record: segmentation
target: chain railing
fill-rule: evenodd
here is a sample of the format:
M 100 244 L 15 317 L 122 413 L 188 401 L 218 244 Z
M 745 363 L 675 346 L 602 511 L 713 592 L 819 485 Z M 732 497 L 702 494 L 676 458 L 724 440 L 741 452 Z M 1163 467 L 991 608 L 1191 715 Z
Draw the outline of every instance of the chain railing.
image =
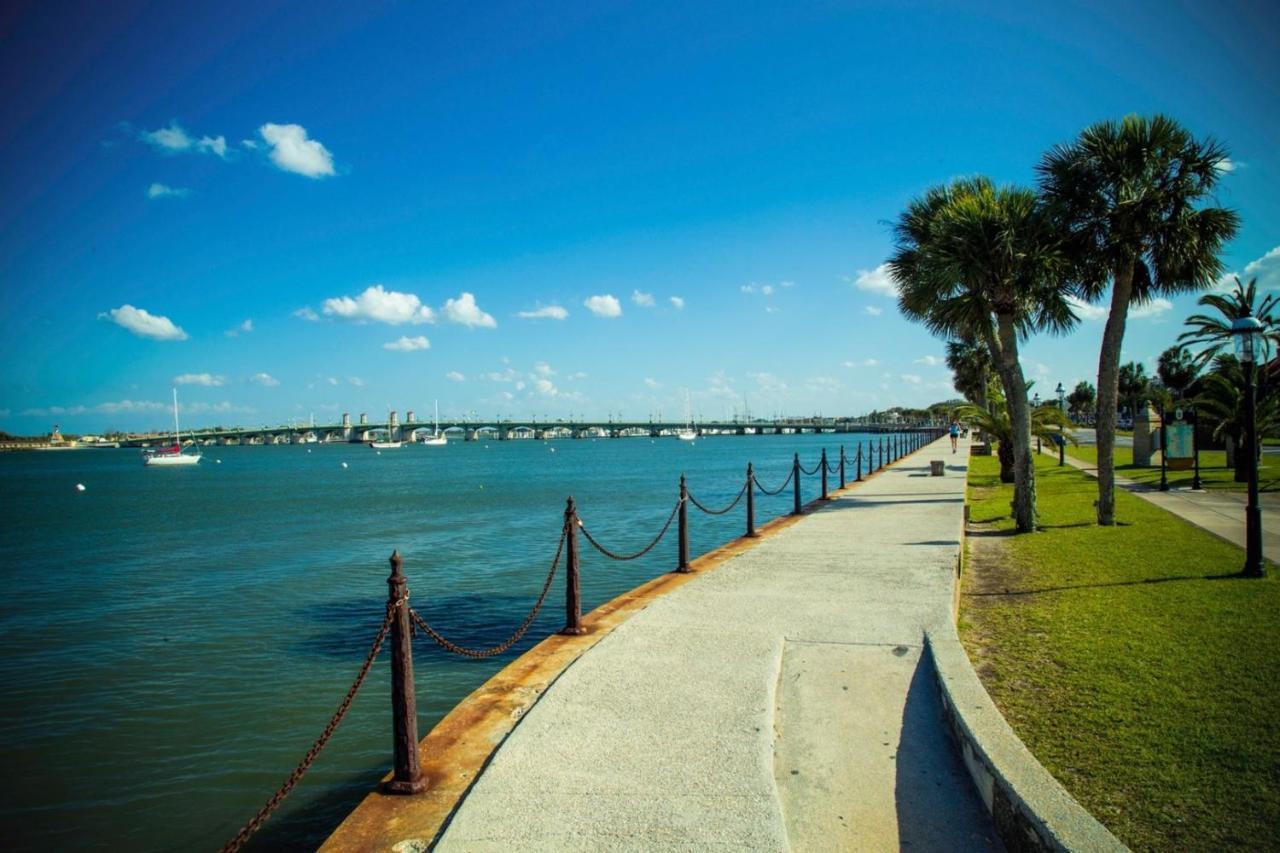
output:
M 393 775 L 380 788 L 387 794 L 416 794 L 426 789 L 426 780 L 419 765 L 416 704 L 412 663 L 412 640 L 419 631 L 446 652 L 474 659 L 492 658 L 507 652 L 527 634 L 545 604 L 563 557 L 565 565 L 566 622 L 559 634 L 583 635 L 580 582 L 579 532 L 596 551 L 609 560 L 628 563 L 651 553 L 676 523 L 679 543 L 675 573 L 690 573 L 688 506 L 710 516 L 724 516 L 746 499 L 745 538 L 758 536 L 755 523 L 755 495 L 779 496 L 791 485 L 793 497 L 792 515 L 802 515 L 801 478 L 820 474 L 820 500 L 830 500 L 827 475 L 839 473 L 839 488 L 846 488 L 846 465 L 855 465 L 855 483 L 870 475 L 941 436 L 944 431 L 932 428 L 859 443 L 852 457 L 841 444 L 837 463 L 830 463 L 825 446 L 812 469 L 801 466 L 798 452 L 794 454 L 787 478 L 775 490 L 763 487 L 750 461 L 747 465 L 744 483 L 730 503 L 718 510 L 707 506 L 690 493 L 685 475 L 679 478 L 679 498 L 656 535 L 641 550 L 623 555 L 601 543 L 581 520 L 573 497 L 568 498 L 558 545 L 538 595 L 525 617 L 504 641 L 482 649 L 466 647 L 447 638 L 409 605 L 409 592 L 398 550 L 390 558 L 389 592 L 384 617 L 352 685 L 316 741 L 276 792 L 222 849 L 223 853 L 238 851 L 296 787 L 340 726 L 389 636 L 392 650 Z

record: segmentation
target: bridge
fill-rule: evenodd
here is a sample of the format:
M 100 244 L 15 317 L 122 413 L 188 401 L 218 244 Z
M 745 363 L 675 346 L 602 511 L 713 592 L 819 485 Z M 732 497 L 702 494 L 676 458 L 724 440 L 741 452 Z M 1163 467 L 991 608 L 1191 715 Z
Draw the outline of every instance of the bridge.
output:
M 393 411 L 388 422 L 370 422 L 367 414 L 360 414 L 355 422 L 346 412 L 339 423 L 319 425 L 289 425 L 200 429 L 183 432 L 183 439 L 199 445 L 259 445 L 321 443 L 361 443 L 377 440 L 416 441 L 434 432 L 433 424 L 416 420 L 411 409 L 402 423 Z M 486 421 L 470 419 L 448 419 L 440 421 L 440 430 L 449 437 L 467 441 L 488 440 L 617 438 L 670 436 L 690 427 L 686 422 L 665 420 L 530 420 L 507 419 Z M 927 423 L 873 423 L 857 418 L 815 418 L 702 421 L 691 426 L 698 435 L 774 435 L 804 433 L 886 433 L 910 431 L 935 426 Z M 168 440 L 170 434 L 162 432 L 131 436 L 121 446 L 142 447 Z

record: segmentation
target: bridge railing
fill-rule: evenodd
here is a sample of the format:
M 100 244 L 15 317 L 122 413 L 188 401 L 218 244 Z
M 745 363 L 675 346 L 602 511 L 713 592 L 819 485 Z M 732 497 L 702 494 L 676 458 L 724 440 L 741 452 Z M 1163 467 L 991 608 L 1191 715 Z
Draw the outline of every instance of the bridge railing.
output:
M 380 786 L 384 794 L 411 795 L 425 791 L 427 782 L 419 763 L 416 701 L 413 672 L 412 639 L 422 635 L 449 653 L 471 658 L 491 658 L 505 653 L 525 636 L 546 602 L 563 560 L 565 576 L 565 620 L 558 633 L 569 635 L 585 634 L 582 618 L 579 536 L 606 559 L 623 562 L 636 560 L 650 553 L 676 525 L 678 540 L 675 573 L 692 573 L 689 550 L 689 506 L 709 516 L 726 515 L 745 499 L 745 538 L 756 537 L 755 495 L 780 496 L 790 485 L 793 499 L 792 517 L 804 514 L 801 487 L 803 477 L 819 477 L 819 501 L 830 500 L 828 475 L 838 475 L 838 488 L 858 482 L 942 436 L 945 429 L 923 428 L 859 442 L 855 453 L 849 455 L 841 444 L 836 461 L 830 461 L 825 446 L 811 469 L 802 465 L 797 452 L 781 485 L 771 490 L 761 483 L 751 462 L 747 463 L 742 486 L 727 506 L 710 508 L 691 493 L 685 475 L 680 475 L 677 500 L 657 534 L 636 552 L 621 554 L 600 542 L 583 521 L 573 496 L 567 498 L 559 540 L 539 593 L 524 618 L 503 641 L 484 648 L 471 648 L 452 641 L 428 622 L 410 605 L 410 594 L 399 551 L 390 556 L 389 591 L 383 618 L 355 679 L 325 728 L 286 780 L 222 850 L 226 853 L 239 850 L 272 814 L 306 774 L 341 723 L 388 638 L 392 651 L 391 674 L 393 749 L 393 775 Z

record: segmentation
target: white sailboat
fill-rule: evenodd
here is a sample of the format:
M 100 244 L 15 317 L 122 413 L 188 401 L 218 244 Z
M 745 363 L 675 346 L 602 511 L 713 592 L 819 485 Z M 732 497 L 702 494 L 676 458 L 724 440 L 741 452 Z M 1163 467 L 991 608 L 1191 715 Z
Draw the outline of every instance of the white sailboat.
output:
M 432 435 L 425 438 L 421 443 L 427 446 L 446 446 L 448 442 L 445 436 L 441 433 L 439 428 L 438 405 L 438 401 L 436 399 L 434 409 L 434 429 Z
M 689 441 L 694 441 L 699 437 L 693 426 L 693 422 L 691 406 L 691 399 L 689 394 L 686 390 L 686 414 L 687 426 L 677 432 L 677 436 L 680 440 Z
M 387 434 L 387 440 L 381 441 L 375 440 L 370 442 L 370 447 L 376 450 L 389 449 L 398 449 L 402 446 L 402 442 L 398 440 L 391 440 L 393 434 L 391 420 L 389 411 Z
M 144 452 L 144 464 L 148 466 L 178 466 L 198 464 L 201 458 L 200 453 L 184 454 L 179 436 L 178 408 L 177 403 L 176 388 L 173 388 L 173 403 L 175 427 L 173 446 L 150 449 Z

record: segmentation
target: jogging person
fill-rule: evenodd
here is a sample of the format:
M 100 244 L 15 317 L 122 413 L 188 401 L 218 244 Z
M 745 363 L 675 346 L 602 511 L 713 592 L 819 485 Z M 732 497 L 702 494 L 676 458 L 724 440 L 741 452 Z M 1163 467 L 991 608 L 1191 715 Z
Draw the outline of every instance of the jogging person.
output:
M 960 429 L 958 422 L 954 419 L 953 419 L 950 424 L 949 432 L 953 453 L 957 453 L 957 446 Z

